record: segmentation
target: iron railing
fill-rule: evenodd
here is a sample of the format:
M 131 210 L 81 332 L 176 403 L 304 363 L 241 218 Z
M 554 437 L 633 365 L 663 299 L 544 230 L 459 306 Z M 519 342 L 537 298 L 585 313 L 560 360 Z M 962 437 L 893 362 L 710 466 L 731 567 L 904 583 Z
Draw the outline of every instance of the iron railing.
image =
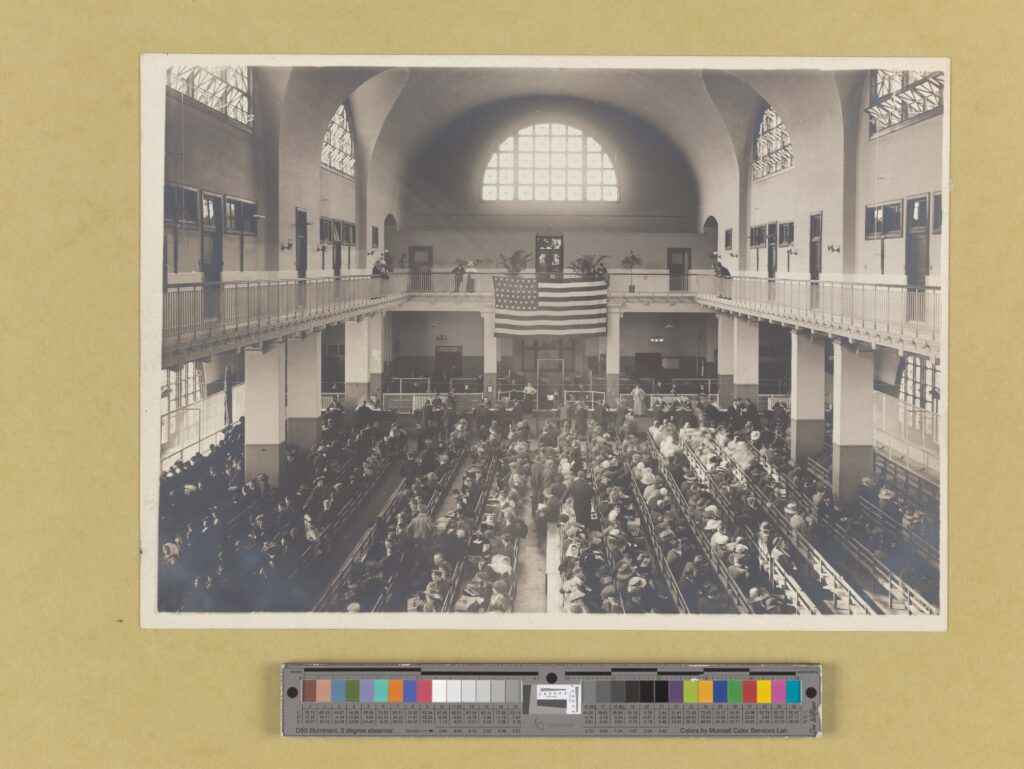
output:
M 762 317 L 786 321 L 856 336 L 858 332 L 869 339 L 881 337 L 915 342 L 936 351 L 941 340 L 942 318 L 942 292 L 937 288 L 843 282 L 777 279 L 746 277 L 719 278 L 706 275 L 690 275 L 690 282 L 697 302 L 717 308 L 740 310 Z
M 405 281 L 380 279 L 367 276 L 345 276 L 345 277 L 297 280 L 247 281 L 173 285 L 164 294 L 163 321 L 163 341 L 165 347 L 218 338 L 227 334 L 256 332 L 286 323 L 317 319 L 350 309 L 373 306 L 385 298 L 405 295 Z

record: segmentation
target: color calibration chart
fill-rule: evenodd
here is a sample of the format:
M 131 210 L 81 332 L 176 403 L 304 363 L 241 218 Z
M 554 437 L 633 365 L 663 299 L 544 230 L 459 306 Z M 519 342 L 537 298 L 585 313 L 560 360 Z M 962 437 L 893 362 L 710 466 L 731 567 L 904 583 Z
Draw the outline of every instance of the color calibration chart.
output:
M 282 667 L 282 735 L 289 736 L 397 737 L 813 737 L 821 734 L 821 670 L 819 665 L 654 665 L 537 664 L 425 665 L 287 664 Z

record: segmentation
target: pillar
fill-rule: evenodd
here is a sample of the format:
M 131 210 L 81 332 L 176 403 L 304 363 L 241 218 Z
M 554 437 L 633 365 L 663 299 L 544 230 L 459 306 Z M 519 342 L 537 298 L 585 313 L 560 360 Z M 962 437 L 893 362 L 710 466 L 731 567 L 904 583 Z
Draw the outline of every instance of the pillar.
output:
M 369 317 L 368 340 L 369 362 L 369 395 L 374 396 L 381 394 L 384 365 L 384 335 L 383 331 L 384 323 L 384 315 L 380 312 L 375 312 Z
M 756 405 L 759 392 L 759 322 L 736 318 L 733 323 L 733 381 L 734 397 L 751 399 Z
M 284 459 L 285 436 L 285 347 L 283 343 L 266 343 L 259 349 L 246 349 L 245 356 L 246 390 L 245 409 L 245 444 L 244 467 L 246 480 L 251 480 L 261 473 L 266 473 L 272 485 L 278 486 Z
M 498 340 L 495 334 L 495 315 L 493 310 L 482 311 L 483 326 L 483 396 L 492 400 L 496 399 L 497 391 L 498 351 Z
M 833 457 L 832 482 L 834 495 L 844 507 L 850 508 L 854 506 L 860 478 L 873 475 L 873 419 L 874 357 L 871 351 L 858 349 L 844 344 L 835 343 L 833 374 Z
M 734 339 L 734 325 L 736 321 L 732 316 L 720 313 L 717 317 L 718 332 L 717 347 L 718 356 L 717 373 L 719 384 L 719 403 L 724 407 L 728 406 L 734 398 L 734 363 L 733 359 Z
M 621 357 L 620 342 L 621 308 L 609 306 L 608 311 L 605 360 L 606 364 L 606 388 L 605 392 L 606 402 L 617 401 L 619 397 L 620 381 L 620 363 Z
M 791 460 L 796 463 L 819 454 L 823 448 L 825 429 L 824 415 L 825 393 L 825 340 L 806 333 L 792 330 L 791 363 Z
M 305 450 L 315 447 L 319 440 L 319 417 L 321 412 L 322 360 L 322 332 L 314 331 L 287 340 L 287 384 L 286 429 L 287 443 Z
M 370 316 L 362 316 L 356 319 L 345 321 L 345 399 L 346 407 L 351 413 L 362 400 L 368 399 L 370 392 Z

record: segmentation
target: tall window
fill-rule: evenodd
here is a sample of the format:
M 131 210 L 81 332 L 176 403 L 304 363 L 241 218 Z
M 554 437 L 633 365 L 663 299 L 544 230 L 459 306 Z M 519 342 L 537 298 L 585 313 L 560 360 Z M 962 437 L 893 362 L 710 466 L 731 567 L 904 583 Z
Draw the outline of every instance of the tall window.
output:
M 914 120 L 942 113 L 944 74 L 939 72 L 888 70 L 873 70 L 872 75 L 872 86 L 869 106 L 866 111 L 869 116 L 869 132 L 872 136 L 877 133 Z
M 909 353 L 904 359 L 903 369 L 898 392 L 899 400 L 918 408 L 934 411 L 938 408 L 937 403 L 939 396 L 939 372 L 930 359 Z
M 609 156 L 595 139 L 579 129 L 560 123 L 541 123 L 521 129 L 518 133 L 506 138 L 491 157 L 484 172 L 482 186 L 482 200 L 487 201 L 528 201 L 617 202 L 619 198 L 617 174 Z
M 167 69 L 167 86 L 224 115 L 243 124 L 251 123 L 253 116 L 250 111 L 250 71 L 248 67 L 216 67 L 176 66 Z
M 754 143 L 752 165 L 753 177 L 755 181 L 779 172 L 793 165 L 793 154 L 789 134 L 781 118 L 771 105 L 767 105 L 763 110 Z
M 321 154 L 321 163 L 348 176 L 355 176 L 355 166 L 354 143 L 346 105 L 342 104 L 332 118 L 324 137 Z

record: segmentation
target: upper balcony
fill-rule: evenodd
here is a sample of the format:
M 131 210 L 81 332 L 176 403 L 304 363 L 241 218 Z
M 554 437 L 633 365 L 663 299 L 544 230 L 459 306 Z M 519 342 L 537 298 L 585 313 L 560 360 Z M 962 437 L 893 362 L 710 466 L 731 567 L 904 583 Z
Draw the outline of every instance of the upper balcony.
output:
M 493 306 L 493 276 L 506 273 L 482 272 L 460 275 L 449 272 L 399 272 L 384 280 L 365 275 L 303 280 L 252 281 L 170 286 L 163 297 L 163 365 L 167 367 L 198 357 L 333 323 L 378 309 L 427 310 L 482 310 Z M 839 282 L 816 282 L 743 277 L 719 279 L 707 274 L 671 274 L 667 271 L 616 271 L 609 275 L 609 298 L 631 312 L 686 311 L 715 310 L 800 326 L 826 334 L 938 357 L 941 344 L 941 294 L 938 290 Z
M 832 336 L 928 356 L 937 359 L 941 357 L 943 317 L 943 297 L 940 288 L 845 282 L 773 279 L 758 277 L 718 278 L 706 275 L 690 276 L 691 287 L 698 304 L 713 309 L 796 326 Z

